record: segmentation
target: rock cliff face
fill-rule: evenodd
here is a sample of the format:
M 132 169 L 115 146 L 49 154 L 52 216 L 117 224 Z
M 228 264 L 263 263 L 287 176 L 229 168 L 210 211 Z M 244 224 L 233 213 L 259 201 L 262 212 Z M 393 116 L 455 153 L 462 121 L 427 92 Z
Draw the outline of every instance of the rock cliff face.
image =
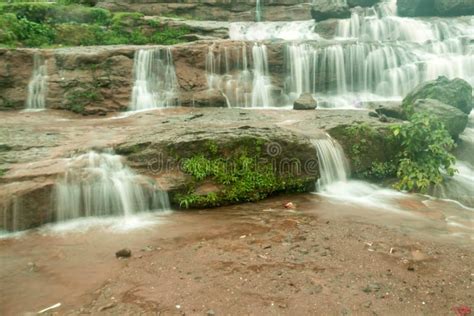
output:
M 140 49 L 158 48 L 161 46 L 101 46 L 99 47 L 79 47 L 63 49 L 0 49 L 0 110 L 21 109 L 25 107 L 28 83 L 32 74 L 34 54 L 40 54 L 45 61 L 47 69 L 47 86 L 46 107 L 52 109 L 62 109 L 87 115 L 94 115 L 127 110 L 130 103 L 134 78 L 133 70 L 135 53 Z M 229 64 L 240 64 L 242 47 L 246 46 L 249 53 L 253 44 L 248 42 L 228 41 L 201 41 L 193 43 L 171 46 L 179 92 L 178 104 L 185 106 L 203 106 L 222 107 L 227 105 L 223 96 L 209 91 L 206 73 L 206 57 L 209 52 L 224 56 L 225 51 L 235 51 L 237 54 L 229 54 Z M 285 69 L 282 44 L 273 44 L 267 49 L 270 74 L 282 74 Z M 281 76 L 274 76 L 274 85 L 283 88 L 283 82 L 277 82 Z M 218 58 L 223 68 L 225 63 L 224 58 Z
M 236 1 L 216 0 L 187 0 L 174 3 L 164 0 L 99 0 L 96 6 L 108 9 L 112 11 L 132 11 L 144 13 L 146 15 L 182 16 L 200 20 L 235 21 L 254 21 L 256 16 L 256 0 L 247 1 L 241 0 Z M 267 1 L 263 0 L 262 3 L 264 7 L 262 17 L 265 21 L 277 21 L 306 20 L 310 19 L 310 6 L 306 0 L 273 0 Z

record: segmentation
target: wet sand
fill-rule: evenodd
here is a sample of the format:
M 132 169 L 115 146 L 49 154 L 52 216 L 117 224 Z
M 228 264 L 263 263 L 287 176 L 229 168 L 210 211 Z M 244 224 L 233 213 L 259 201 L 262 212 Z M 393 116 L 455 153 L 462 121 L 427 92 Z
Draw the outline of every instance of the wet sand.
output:
M 454 204 L 441 201 L 429 201 L 419 196 L 401 197 L 391 201 L 392 208 L 357 205 L 314 194 L 296 196 L 280 196 L 260 202 L 202 211 L 174 212 L 168 215 L 147 217 L 153 223 L 133 229 L 123 230 L 109 223 L 80 230 L 76 228 L 49 228 L 28 232 L 18 237 L 0 240 L 1 271 L 0 276 L 1 288 L 0 315 L 18 315 L 37 311 L 57 303 L 63 304 L 50 312 L 59 315 L 109 314 L 156 315 L 269 315 L 455 315 L 451 308 L 463 305 L 474 307 L 474 254 L 472 230 L 451 225 L 447 221 L 451 210 L 467 214 L 467 224 L 473 225 L 468 213 Z M 115 259 L 115 251 L 125 247 L 132 249 L 132 257 L 128 259 Z M 295 203 L 296 209 L 285 209 L 282 205 L 289 201 Z

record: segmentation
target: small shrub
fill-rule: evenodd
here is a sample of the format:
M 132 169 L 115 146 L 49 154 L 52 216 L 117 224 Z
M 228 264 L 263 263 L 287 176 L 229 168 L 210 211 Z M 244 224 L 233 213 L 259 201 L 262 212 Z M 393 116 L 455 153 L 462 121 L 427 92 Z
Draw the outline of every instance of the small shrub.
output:
M 443 171 L 451 177 L 456 171 L 453 167 L 456 158 L 449 152 L 454 148 L 454 142 L 442 123 L 435 117 L 427 113 L 416 113 L 411 116 L 411 121 L 405 124 L 397 125 L 392 128 L 393 135 L 399 139 L 402 149 L 397 171 L 397 176 L 399 180 L 395 187 L 401 190 L 426 192 L 431 185 L 440 184 L 443 180 Z

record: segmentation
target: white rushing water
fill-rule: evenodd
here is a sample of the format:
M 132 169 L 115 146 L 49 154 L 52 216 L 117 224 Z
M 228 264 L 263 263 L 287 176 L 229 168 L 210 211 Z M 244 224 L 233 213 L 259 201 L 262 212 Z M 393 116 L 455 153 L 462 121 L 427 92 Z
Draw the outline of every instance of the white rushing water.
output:
M 316 149 L 320 172 L 320 179 L 318 180 L 317 187 L 318 191 L 324 190 L 327 186 L 337 182 L 343 182 L 348 181 L 349 167 L 342 148 L 339 144 L 328 135 L 327 138 L 321 139 L 314 139 L 312 142 Z
M 278 86 L 280 98 L 271 100 L 273 106 L 291 106 L 295 99 L 303 93 L 311 93 L 318 99 L 321 106 L 353 108 L 366 101 L 400 100 L 417 85 L 428 80 L 433 80 L 442 75 L 451 78 L 462 78 L 474 86 L 474 17 L 446 18 L 406 18 L 396 16 L 396 0 L 386 0 L 370 8 L 353 8 L 351 18 L 338 20 L 335 32 L 330 39 L 323 39 L 314 31 L 319 24 L 313 21 L 265 22 L 256 23 L 244 22 L 230 23 L 230 39 L 253 42 L 272 41 L 284 49 L 286 72 L 268 70 L 274 82 L 284 82 L 283 86 Z M 265 43 L 268 47 L 274 43 Z
M 263 44 L 256 43 L 252 46 L 249 54 L 246 43 L 239 47 L 222 47 L 216 51 L 215 46 L 210 46 L 206 61 L 206 67 L 207 81 L 209 89 L 215 89 L 222 91 L 231 107 L 273 107 L 275 103 L 273 95 L 273 87 L 269 70 L 267 52 L 267 47 Z M 249 65 L 249 56 L 252 63 Z
M 27 90 L 27 98 L 25 106 L 27 110 L 38 110 L 45 109 L 46 105 L 47 87 L 48 89 L 47 81 L 48 79 L 46 62 L 42 56 L 38 54 L 34 54 L 33 59 L 33 68 L 32 75 L 29 82 Z
M 168 107 L 177 105 L 178 87 L 171 49 L 167 48 L 157 48 L 155 49 L 141 49 L 136 52 L 134 60 L 134 84 L 132 92 L 132 98 L 130 108 L 131 111 Z
M 138 213 L 153 210 L 166 210 L 170 208 L 167 194 L 159 189 L 153 181 L 137 174 L 123 164 L 121 156 L 112 154 L 91 152 L 71 159 L 65 176 L 57 182 L 55 189 L 55 200 L 56 218 L 59 222 L 82 217 L 101 216 L 128 216 Z

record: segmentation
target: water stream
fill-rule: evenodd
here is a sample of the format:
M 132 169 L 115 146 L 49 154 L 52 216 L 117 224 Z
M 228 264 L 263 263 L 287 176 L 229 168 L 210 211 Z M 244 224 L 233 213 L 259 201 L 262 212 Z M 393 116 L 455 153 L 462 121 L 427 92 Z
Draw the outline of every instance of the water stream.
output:
M 230 37 L 234 40 L 257 42 L 266 41 L 267 46 L 276 45 L 284 50 L 286 69 L 284 73 L 269 69 L 274 90 L 278 90 L 282 97 L 257 106 L 291 106 L 294 100 L 303 93 L 312 93 L 319 102 L 319 106 L 343 108 L 357 108 L 366 101 L 399 100 L 420 83 L 443 75 L 449 78 L 462 78 L 474 85 L 474 17 L 446 18 L 406 18 L 396 16 L 396 0 L 386 0 L 371 8 L 353 8 L 351 18 L 339 20 L 333 34 L 325 39 L 314 31 L 321 22 L 307 21 L 277 22 L 262 22 L 258 23 L 244 22 L 230 23 Z M 254 61 L 250 57 L 249 64 Z
M 130 106 L 130 110 L 134 111 L 141 110 L 168 107 L 177 105 L 177 97 L 178 87 L 171 49 L 167 48 L 158 48 L 156 49 L 140 49 L 135 53 L 134 64 L 134 83 L 132 91 L 132 97 Z
M 57 182 L 55 190 L 55 198 L 56 220 L 60 222 L 82 217 L 127 216 L 151 210 L 169 210 L 170 207 L 167 194 L 159 189 L 153 181 L 137 174 L 124 165 L 120 156 L 106 153 L 90 152 L 71 159 L 66 174 Z
M 28 90 L 26 103 L 25 106 L 27 110 L 40 110 L 45 109 L 46 105 L 47 87 L 48 89 L 47 82 L 48 78 L 47 71 L 47 66 L 46 62 L 42 56 L 38 54 L 34 54 L 33 61 L 33 70 L 32 75 L 29 82 L 27 90 Z

